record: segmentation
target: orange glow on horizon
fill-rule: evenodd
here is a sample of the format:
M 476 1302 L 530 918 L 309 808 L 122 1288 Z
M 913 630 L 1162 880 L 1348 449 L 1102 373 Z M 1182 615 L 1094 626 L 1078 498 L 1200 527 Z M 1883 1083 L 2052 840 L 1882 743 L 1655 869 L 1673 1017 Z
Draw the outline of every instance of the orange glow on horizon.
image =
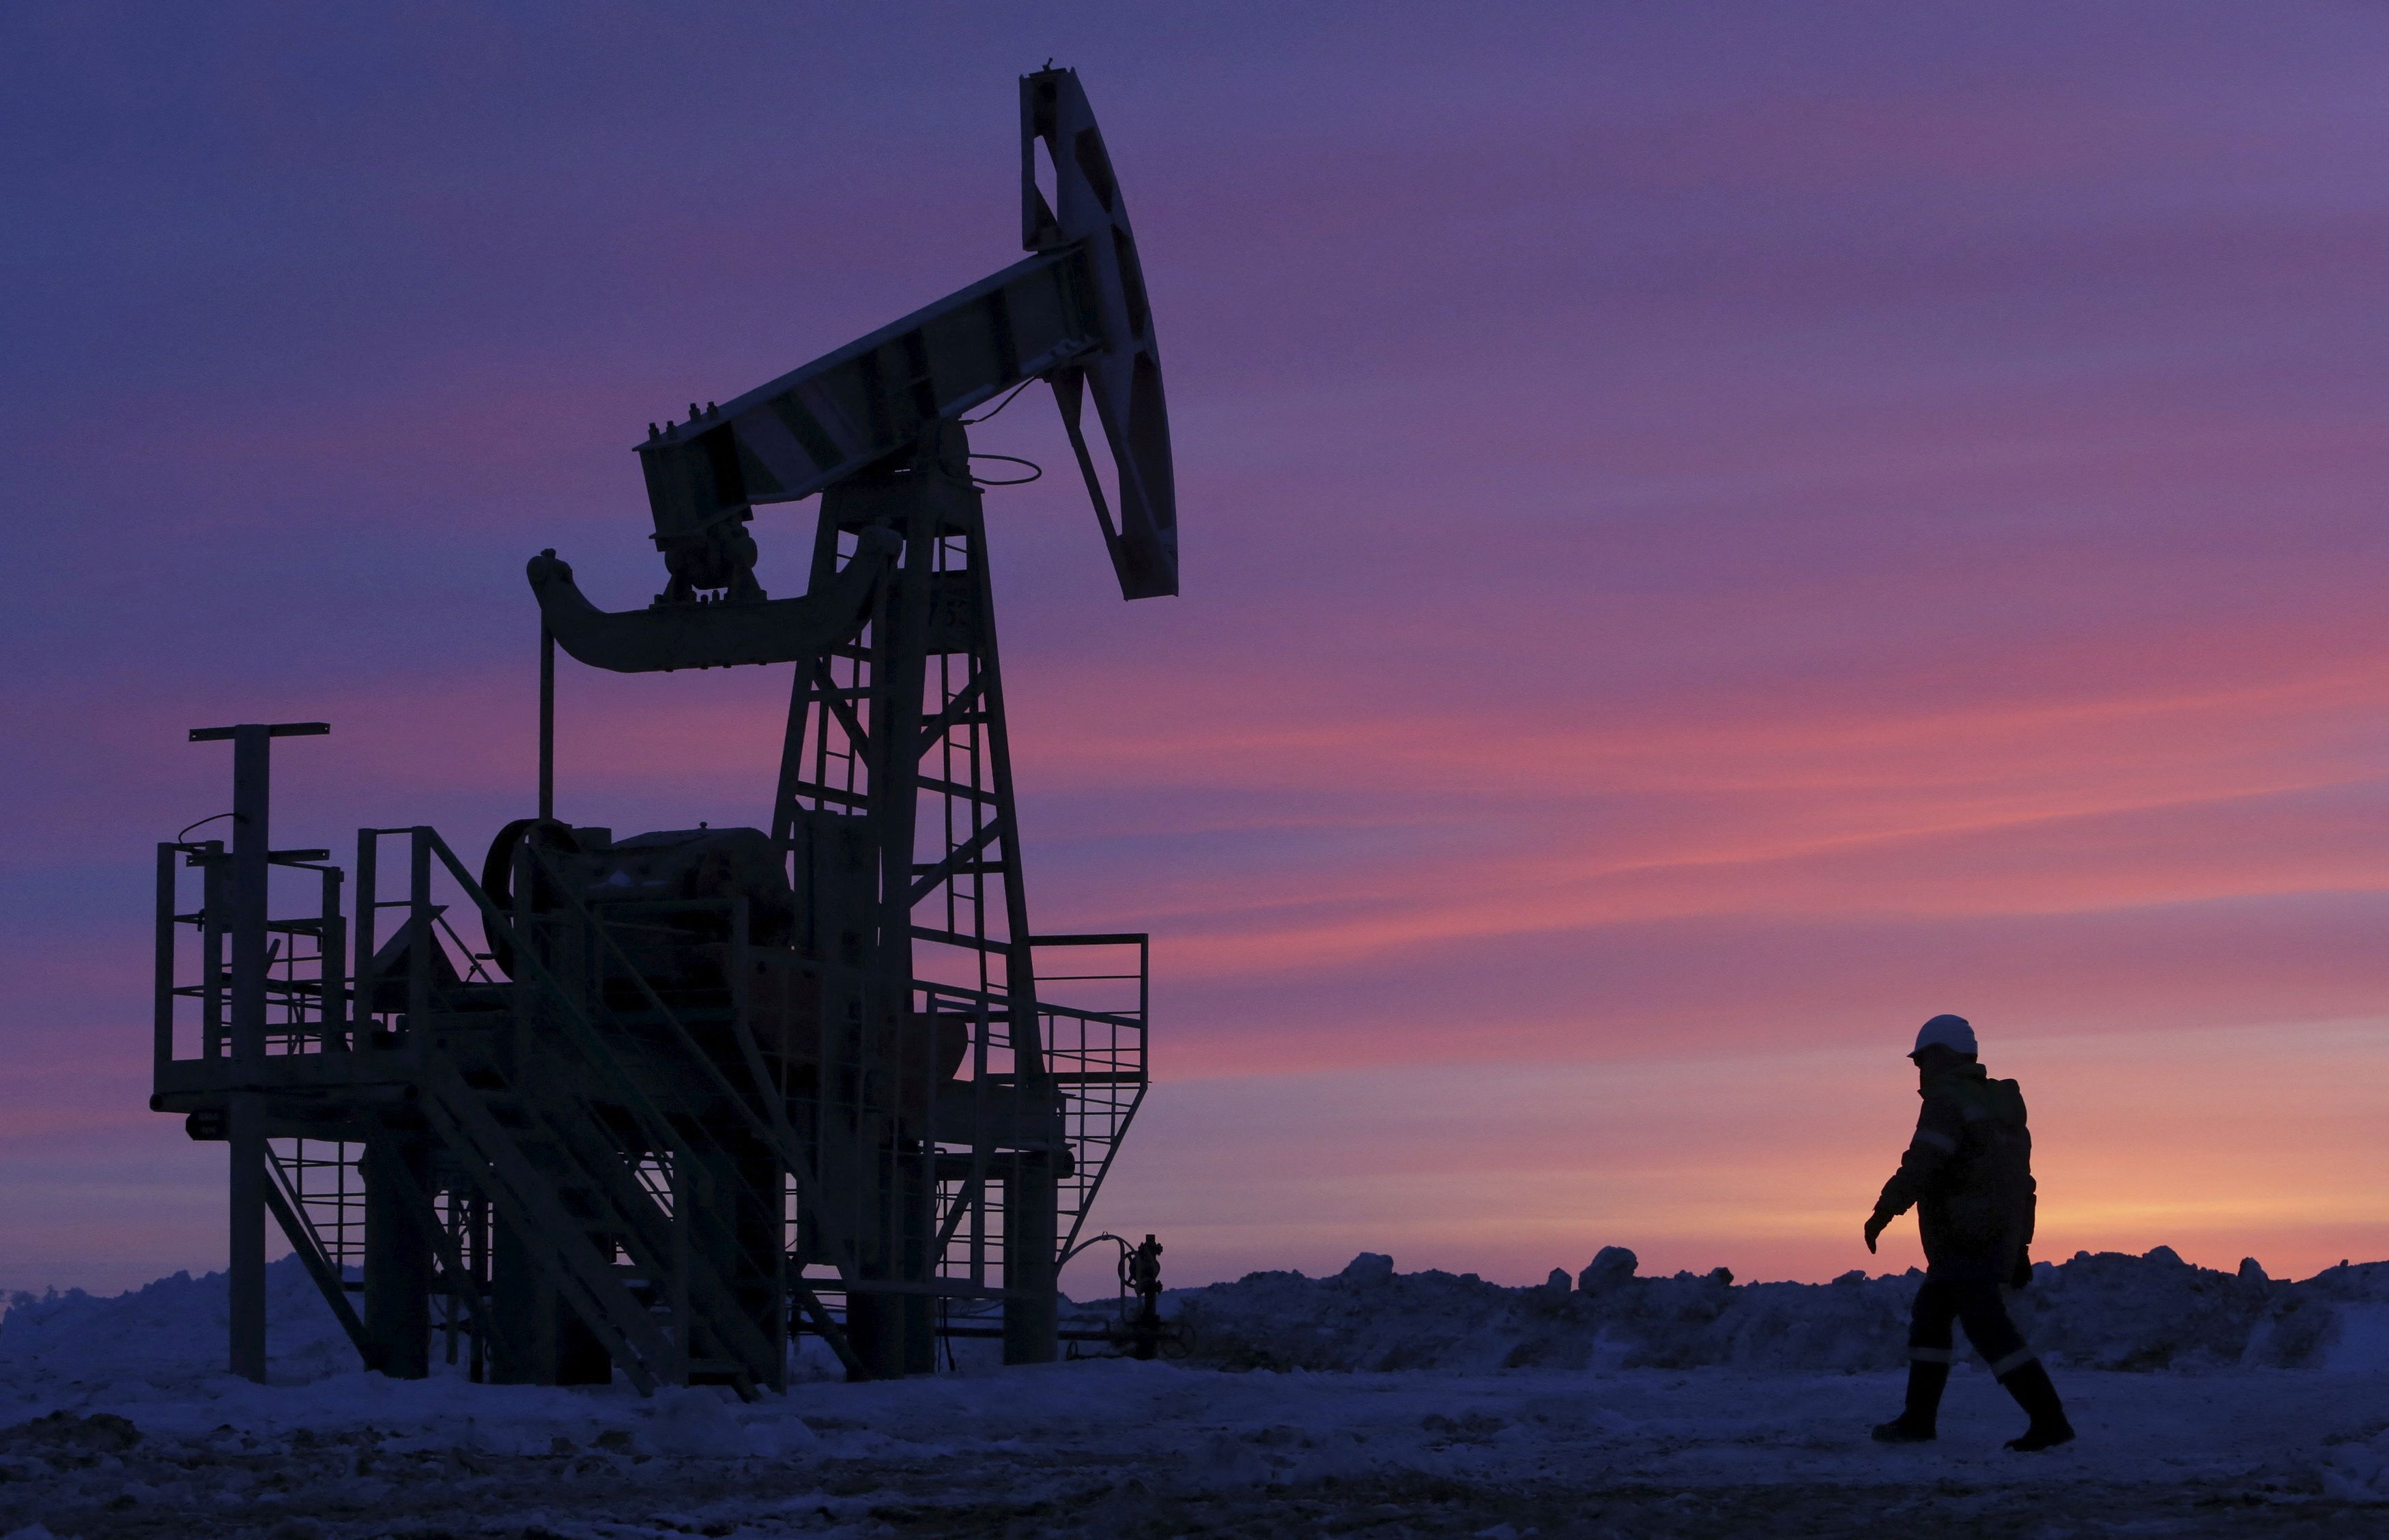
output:
M 1602 1244 L 1629 1245 L 1650 1273 L 1729 1265 L 1740 1278 L 1823 1278 L 1854 1267 L 1879 1273 L 1919 1264 L 1912 1219 L 1900 1222 L 1870 1257 L 1857 1230 L 1913 1127 L 1915 1094 L 1901 1026 L 1885 1025 L 1875 1046 L 1617 1063 L 1435 1066 L 1182 1084 L 1119 1174 L 1124 1203 L 1169 1217 L 1174 1255 L 1200 1277 L 1276 1265 L 1331 1272 L 1361 1249 L 1392 1252 L 1400 1267 L 1475 1271 L 1504 1283 L 1538 1282 L 1551 1267 L 1581 1268 Z M 2254 1029 L 2006 1041 L 1986 1030 L 1987 1063 L 2021 1080 L 2032 1111 L 2041 1201 L 2036 1258 L 2169 1245 L 2190 1261 L 2228 1269 L 2254 1253 L 2274 1277 L 2309 1275 L 2347 1256 L 2389 1255 L 2389 1207 L 2379 1196 L 2389 1139 L 2375 1112 L 2389 1081 L 2389 1020 L 2308 1029 Z M 2308 1110 L 2298 1126 L 2252 1147 L 2235 1125 L 2288 1097 Z M 1211 1153 L 1198 1173 L 1175 1162 L 1194 1137 Z

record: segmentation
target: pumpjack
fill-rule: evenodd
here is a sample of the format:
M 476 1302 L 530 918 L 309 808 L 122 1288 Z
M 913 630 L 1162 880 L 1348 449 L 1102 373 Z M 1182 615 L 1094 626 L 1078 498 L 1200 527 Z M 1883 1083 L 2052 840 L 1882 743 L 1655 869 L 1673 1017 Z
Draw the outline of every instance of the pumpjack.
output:
M 757 389 L 650 427 L 637 451 L 667 582 L 645 609 L 602 610 L 552 549 L 527 565 L 543 635 L 539 811 L 503 828 L 473 869 L 429 827 L 362 829 L 350 872 L 319 849 L 273 849 L 268 792 L 273 739 L 326 732 L 325 724 L 247 724 L 192 734 L 234 744 L 231 837 L 159 845 L 153 1107 L 230 1146 L 232 1370 L 264 1378 L 264 1216 L 274 1217 L 370 1368 L 421 1377 L 444 1334 L 448 1360 L 502 1382 L 785 1385 L 792 1334 L 817 1334 L 859 1379 L 929 1370 L 940 1336 L 1000 1336 L 1007 1363 L 1055 1356 L 1058 1274 L 1146 1087 L 1147 937 L 1032 931 L 1024 890 L 982 504 L 966 414 L 1040 379 L 1052 387 L 1125 598 L 1177 592 L 1175 495 L 1158 354 L 1134 238 L 1104 142 L 1075 71 L 1045 68 L 1020 82 L 1024 260 Z M 553 686 L 556 651 L 617 673 L 793 664 L 782 764 L 763 825 L 629 835 L 555 815 Z M 807 592 L 773 599 L 756 580 L 755 508 L 820 496 Z M 1091 395 L 1110 474 L 1102 473 L 1082 417 Z M 293 881 L 307 892 L 300 913 L 274 918 Z

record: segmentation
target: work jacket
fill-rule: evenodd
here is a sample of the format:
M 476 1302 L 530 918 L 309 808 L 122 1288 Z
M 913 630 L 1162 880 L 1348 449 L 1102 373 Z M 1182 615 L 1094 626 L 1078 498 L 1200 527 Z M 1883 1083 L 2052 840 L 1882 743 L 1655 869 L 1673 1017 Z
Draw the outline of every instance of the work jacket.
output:
M 1923 1101 L 1914 1135 L 1898 1168 L 1883 1188 L 1877 1211 L 1887 1217 L 1918 1208 L 1920 1232 L 1930 1272 L 1949 1277 L 2021 1284 L 2028 1276 L 2027 1250 L 2034 1229 L 2036 1197 L 2025 1103 L 2015 1080 L 1992 1080 L 1979 1064 L 1961 1063 L 1934 1075 L 1919 1091 Z

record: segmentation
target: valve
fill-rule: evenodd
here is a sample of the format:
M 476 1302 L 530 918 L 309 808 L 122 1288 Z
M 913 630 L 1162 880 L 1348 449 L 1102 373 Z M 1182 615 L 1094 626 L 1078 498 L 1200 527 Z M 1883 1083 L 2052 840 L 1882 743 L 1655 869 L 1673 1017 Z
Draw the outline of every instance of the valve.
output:
M 1163 1333 L 1157 1303 L 1162 1291 L 1159 1259 L 1164 1248 L 1150 1232 L 1140 1246 L 1121 1250 L 1120 1275 L 1124 1292 L 1133 1292 L 1139 1303 L 1129 1323 L 1131 1355 L 1147 1361 L 1156 1357 Z

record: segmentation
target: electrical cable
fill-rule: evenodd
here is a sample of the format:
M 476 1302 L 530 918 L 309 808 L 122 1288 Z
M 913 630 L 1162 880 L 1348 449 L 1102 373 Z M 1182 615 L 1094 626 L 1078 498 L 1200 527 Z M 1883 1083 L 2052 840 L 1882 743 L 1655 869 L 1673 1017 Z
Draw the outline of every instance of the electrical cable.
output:
M 964 425 L 975 425 L 991 419 L 1004 409 L 1019 394 L 1041 377 L 1033 376 L 1019 384 L 999 400 L 996 405 L 979 416 L 961 419 Z
M 224 812 L 198 821 L 186 827 L 178 833 L 175 842 L 179 843 L 194 829 L 221 819 L 236 818 L 239 815 L 234 812 Z
M 1028 467 L 1031 473 L 1025 477 L 1003 480 L 983 478 L 974 475 L 971 479 L 975 484 L 986 487 L 998 487 L 1028 484 L 1041 478 L 1043 468 L 1036 462 L 1018 456 L 973 451 L 968 457 L 974 460 L 984 459 L 1010 463 Z

